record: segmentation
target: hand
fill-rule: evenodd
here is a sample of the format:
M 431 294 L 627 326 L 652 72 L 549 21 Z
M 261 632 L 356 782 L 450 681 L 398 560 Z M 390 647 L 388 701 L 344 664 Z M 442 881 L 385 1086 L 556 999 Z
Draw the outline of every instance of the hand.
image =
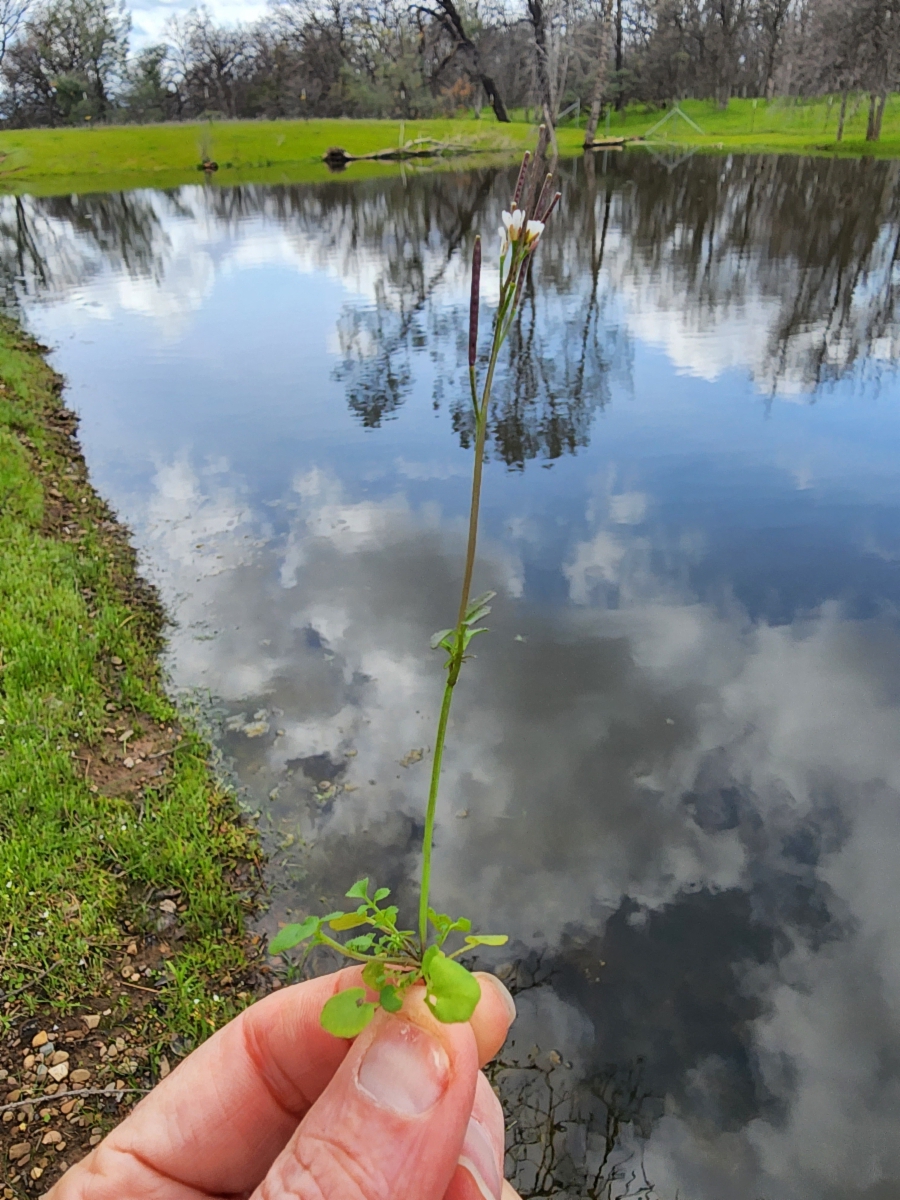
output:
M 191 1054 L 85 1159 L 67 1171 L 44 1200 L 338 1200 L 517 1200 L 515 1191 L 503 1181 L 504 1121 L 499 1102 L 478 1067 L 497 1054 L 516 1011 L 508 991 L 492 976 L 479 975 L 483 996 L 469 1024 L 440 1025 L 428 1011 L 420 988 L 412 990 L 400 1015 L 382 1013 L 352 1042 L 336 1039 L 319 1026 L 322 1006 L 336 992 L 361 984 L 360 969 L 355 967 L 281 990 L 247 1009 Z

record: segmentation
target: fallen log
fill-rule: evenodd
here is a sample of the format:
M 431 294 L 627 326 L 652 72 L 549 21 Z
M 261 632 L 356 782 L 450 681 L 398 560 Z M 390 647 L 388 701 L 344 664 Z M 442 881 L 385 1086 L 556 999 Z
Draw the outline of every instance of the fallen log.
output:
M 403 160 L 477 153 L 477 148 L 438 142 L 430 138 L 420 138 L 398 147 L 382 150 L 360 155 L 355 155 L 338 146 L 329 147 L 323 156 L 325 163 L 334 169 L 342 169 L 348 162 L 361 161 L 378 161 Z

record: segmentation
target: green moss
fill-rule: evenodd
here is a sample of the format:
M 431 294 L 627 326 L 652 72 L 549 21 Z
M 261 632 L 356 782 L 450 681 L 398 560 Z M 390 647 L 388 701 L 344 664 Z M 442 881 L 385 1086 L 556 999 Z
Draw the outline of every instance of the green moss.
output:
M 60 380 L 14 323 L 0 318 L 0 918 L 3 991 L 26 990 L 2 1009 L 4 1022 L 49 1005 L 62 1015 L 91 996 L 110 994 L 111 976 L 131 935 L 154 927 L 149 901 L 155 891 L 177 889 L 187 906 L 179 919 L 184 935 L 153 985 L 159 992 L 152 1015 L 162 1033 L 196 1039 L 234 1012 L 233 990 L 220 981 L 248 967 L 242 901 L 228 873 L 245 866 L 253 848 L 252 834 L 241 824 L 233 799 L 219 788 L 208 769 L 209 749 L 194 732 L 182 729 L 162 686 L 159 663 L 161 616 L 154 599 L 136 577 L 134 556 L 123 533 L 89 485 L 72 433 L 73 421 L 60 400 Z M 119 726 L 139 728 L 175 747 L 159 780 L 131 790 L 121 787 L 124 752 L 115 738 Z

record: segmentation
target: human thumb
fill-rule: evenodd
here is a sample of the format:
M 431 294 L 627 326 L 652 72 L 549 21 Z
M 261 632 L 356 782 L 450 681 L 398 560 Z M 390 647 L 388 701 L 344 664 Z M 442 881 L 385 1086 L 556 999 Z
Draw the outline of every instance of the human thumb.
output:
M 309 1111 L 253 1196 L 255 1200 L 442 1200 L 457 1166 L 473 1106 L 478 1068 L 477 1047 L 470 1024 L 443 1025 L 435 1020 L 425 1005 L 421 989 L 414 989 L 400 1014 L 377 1013 L 371 1024 L 359 1035 L 328 1085 Z

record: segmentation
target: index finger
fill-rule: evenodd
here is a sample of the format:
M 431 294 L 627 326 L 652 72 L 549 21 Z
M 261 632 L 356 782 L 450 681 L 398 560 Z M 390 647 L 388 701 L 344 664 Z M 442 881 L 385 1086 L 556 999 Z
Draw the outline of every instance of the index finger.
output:
M 146 1184 L 154 1177 L 203 1193 L 238 1195 L 248 1193 L 258 1184 L 342 1062 L 351 1044 L 326 1032 L 320 1025 L 321 1008 L 335 993 L 361 984 L 361 968 L 353 967 L 275 992 L 247 1009 L 186 1058 L 85 1161 L 84 1168 L 93 1174 L 91 1200 L 106 1200 L 99 1181 L 109 1180 L 109 1200 L 122 1200 L 123 1172 L 140 1174 Z M 482 999 L 471 1021 L 482 1061 L 497 1051 L 509 1027 L 511 1000 L 504 1000 L 505 990 L 482 985 Z M 50 1193 L 58 1200 L 64 1200 L 70 1193 L 66 1183 L 81 1163 Z

